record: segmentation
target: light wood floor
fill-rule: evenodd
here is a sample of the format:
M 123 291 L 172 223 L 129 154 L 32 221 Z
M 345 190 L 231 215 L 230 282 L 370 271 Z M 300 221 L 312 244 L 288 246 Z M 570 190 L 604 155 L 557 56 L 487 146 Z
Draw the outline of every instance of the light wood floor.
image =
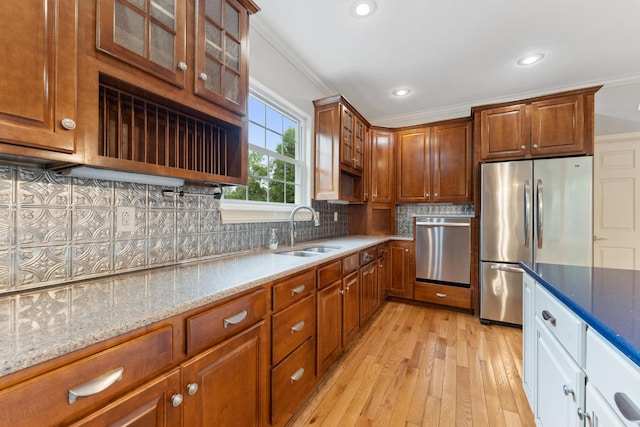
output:
M 449 426 L 500 426 L 511 427 L 535 425 L 521 383 L 522 356 L 521 329 L 495 325 L 485 326 L 470 315 L 445 309 L 392 302 L 387 302 L 378 312 L 351 348 L 329 372 L 323 381 L 291 421 L 288 426 L 422 426 L 426 427 Z

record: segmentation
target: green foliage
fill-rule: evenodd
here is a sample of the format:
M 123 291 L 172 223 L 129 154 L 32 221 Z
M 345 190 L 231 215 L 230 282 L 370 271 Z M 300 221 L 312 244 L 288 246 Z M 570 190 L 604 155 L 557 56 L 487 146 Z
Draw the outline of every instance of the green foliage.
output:
M 269 157 L 261 153 L 250 150 L 248 156 L 249 177 L 247 186 L 225 187 L 225 199 L 287 203 L 291 204 L 295 203 L 295 188 L 296 168 L 295 164 L 282 160 Z M 288 128 L 283 135 L 283 141 L 275 147 L 278 153 L 295 160 L 296 153 L 295 128 Z

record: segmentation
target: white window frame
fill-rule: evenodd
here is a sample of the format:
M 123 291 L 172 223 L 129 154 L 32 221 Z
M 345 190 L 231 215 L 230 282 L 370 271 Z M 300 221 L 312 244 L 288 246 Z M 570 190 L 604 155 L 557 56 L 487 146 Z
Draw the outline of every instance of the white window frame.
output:
M 283 221 L 288 221 L 292 210 L 299 205 L 311 205 L 311 176 L 313 169 L 311 161 L 311 148 L 312 144 L 311 125 L 311 117 L 254 79 L 250 79 L 250 94 L 264 102 L 275 106 L 282 111 L 300 121 L 299 139 L 300 172 L 301 176 L 300 185 L 300 199 L 298 204 L 288 204 L 234 200 L 221 199 L 220 208 L 222 223 L 278 222 Z M 308 216 L 307 220 L 311 219 L 311 215 L 305 210 L 296 215 L 296 219 L 303 220 Z

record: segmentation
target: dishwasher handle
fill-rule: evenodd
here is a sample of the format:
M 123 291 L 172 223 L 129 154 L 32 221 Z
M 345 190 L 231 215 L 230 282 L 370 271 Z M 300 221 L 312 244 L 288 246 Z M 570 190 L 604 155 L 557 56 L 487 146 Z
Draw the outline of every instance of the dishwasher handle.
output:
M 435 222 L 416 222 L 417 227 L 418 226 L 437 227 L 470 227 L 470 223 L 457 223 Z

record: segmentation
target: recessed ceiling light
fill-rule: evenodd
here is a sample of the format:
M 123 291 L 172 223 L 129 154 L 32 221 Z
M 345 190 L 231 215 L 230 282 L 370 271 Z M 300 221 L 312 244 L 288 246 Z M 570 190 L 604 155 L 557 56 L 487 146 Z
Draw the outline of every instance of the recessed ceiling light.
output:
M 407 88 L 399 88 L 401 89 L 397 89 L 392 92 L 393 95 L 396 96 L 400 97 L 408 95 L 410 92 L 411 94 L 411 90 Z
M 377 5 L 374 0 L 356 0 L 352 5 L 350 10 L 352 15 L 357 18 L 365 18 L 370 16 L 376 11 Z
M 535 53 L 537 54 L 533 54 L 525 56 L 521 58 L 517 61 L 517 64 L 522 66 L 531 65 L 538 62 L 544 58 L 544 54 L 542 53 Z

